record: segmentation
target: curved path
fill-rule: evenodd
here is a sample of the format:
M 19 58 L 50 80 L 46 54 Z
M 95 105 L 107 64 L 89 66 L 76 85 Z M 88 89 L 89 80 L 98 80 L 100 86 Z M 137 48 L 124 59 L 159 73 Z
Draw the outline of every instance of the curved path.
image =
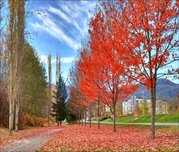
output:
M 34 152 L 39 149 L 42 145 L 52 138 L 54 134 L 62 130 L 63 129 L 55 129 L 51 130 L 42 134 L 40 134 L 40 135 L 28 138 L 26 138 L 16 141 L 5 146 L 1 149 L 0 150 L 2 152 L 16 152 L 14 151 L 23 152 Z

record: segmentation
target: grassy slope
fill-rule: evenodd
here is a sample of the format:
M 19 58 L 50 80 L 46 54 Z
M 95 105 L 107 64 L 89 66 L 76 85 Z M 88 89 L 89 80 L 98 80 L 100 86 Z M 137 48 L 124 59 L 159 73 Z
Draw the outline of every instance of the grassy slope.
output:
M 128 123 L 135 122 L 139 123 L 139 122 L 141 123 L 150 122 L 150 116 L 141 116 L 137 117 L 133 116 L 127 116 L 125 117 L 118 117 L 116 118 L 116 122 L 124 122 Z M 171 122 L 175 123 L 179 122 L 179 113 L 175 113 L 177 114 L 162 114 L 156 115 L 156 122 L 166 122 L 173 123 Z M 112 120 L 111 119 L 108 119 L 104 120 L 104 122 L 112 122 Z

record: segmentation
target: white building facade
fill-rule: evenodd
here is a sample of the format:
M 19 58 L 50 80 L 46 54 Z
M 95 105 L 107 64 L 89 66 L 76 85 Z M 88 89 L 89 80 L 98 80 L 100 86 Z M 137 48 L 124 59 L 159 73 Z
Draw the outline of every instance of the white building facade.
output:
M 125 101 L 122 102 L 122 111 L 123 115 L 132 115 L 134 112 L 135 108 L 139 108 L 140 110 L 140 105 L 143 100 L 144 102 L 144 99 L 135 98 L 137 97 L 135 96 L 131 96 L 131 99 L 129 99 Z M 168 112 L 168 104 L 165 102 L 161 100 L 156 100 L 156 114 L 167 114 Z M 147 105 L 148 111 L 148 113 L 151 113 L 151 100 L 149 99 L 145 99 Z

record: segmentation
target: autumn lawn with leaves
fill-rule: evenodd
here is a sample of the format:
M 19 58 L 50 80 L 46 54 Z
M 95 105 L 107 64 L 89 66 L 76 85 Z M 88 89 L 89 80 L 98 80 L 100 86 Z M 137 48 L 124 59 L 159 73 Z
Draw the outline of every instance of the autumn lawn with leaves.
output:
M 177 132 L 168 131 L 164 130 L 158 130 L 156 139 L 150 139 L 150 130 L 146 127 L 127 126 L 123 126 L 117 127 L 117 132 L 112 132 L 112 126 L 107 126 L 103 125 L 99 130 L 95 124 L 91 128 L 88 126 L 70 125 L 63 127 L 63 131 L 58 133 L 46 144 L 38 151 L 73 151 L 110 151 L 171 151 L 171 152 L 179 150 L 178 139 Z

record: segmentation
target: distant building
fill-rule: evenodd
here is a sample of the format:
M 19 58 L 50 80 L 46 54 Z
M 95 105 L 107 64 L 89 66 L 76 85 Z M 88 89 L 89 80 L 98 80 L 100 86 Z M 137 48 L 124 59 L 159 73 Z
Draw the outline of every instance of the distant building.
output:
M 107 105 L 102 104 L 102 106 L 101 104 L 99 109 L 100 117 L 108 116 L 112 116 L 112 114 L 110 110 L 110 107 Z M 96 117 L 97 119 L 98 115 L 98 109 L 97 104 L 95 101 L 92 107 L 91 105 L 91 115 L 92 117 Z M 122 114 L 122 102 L 117 102 L 116 105 L 116 116 L 121 116 Z M 87 112 L 87 116 L 89 117 L 89 112 Z
M 140 107 L 141 103 L 144 99 L 139 99 L 135 97 L 137 96 L 131 96 L 131 99 L 129 99 L 125 101 L 122 102 L 122 109 L 123 115 L 132 115 L 134 112 L 135 108 L 138 108 L 140 111 Z M 156 114 L 164 114 L 168 113 L 168 103 L 165 102 L 161 100 L 156 100 Z M 149 99 L 145 99 L 147 106 L 149 115 L 151 112 L 151 100 Z
M 105 112 L 110 112 L 110 109 L 108 105 L 105 105 Z
M 137 110 L 138 108 L 140 114 L 141 112 L 141 106 L 144 99 L 138 98 L 136 96 L 132 96 L 125 101 L 121 102 L 122 101 L 118 101 L 116 104 L 116 116 L 127 115 L 133 115 L 136 108 Z M 169 113 L 168 108 L 168 103 L 161 100 L 156 100 L 156 114 L 164 114 Z M 108 105 L 100 105 L 99 111 L 100 113 L 100 117 L 108 116 L 112 116 L 112 114 Z M 92 107 L 91 105 L 91 116 L 97 118 L 98 116 L 98 111 L 97 104 L 95 101 Z M 148 109 L 147 112 L 149 114 L 151 114 L 151 100 L 149 99 L 145 99 L 147 108 Z M 87 112 L 87 117 L 89 117 L 89 112 Z

